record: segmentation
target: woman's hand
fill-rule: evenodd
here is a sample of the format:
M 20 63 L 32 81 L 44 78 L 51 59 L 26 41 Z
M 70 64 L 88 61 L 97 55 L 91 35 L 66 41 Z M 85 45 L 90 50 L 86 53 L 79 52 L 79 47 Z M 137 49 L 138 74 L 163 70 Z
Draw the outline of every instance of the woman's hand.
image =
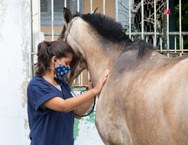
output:
M 103 87 L 106 81 L 109 74 L 109 70 L 106 70 L 98 81 L 94 88 L 92 90 L 96 95 L 99 94 Z

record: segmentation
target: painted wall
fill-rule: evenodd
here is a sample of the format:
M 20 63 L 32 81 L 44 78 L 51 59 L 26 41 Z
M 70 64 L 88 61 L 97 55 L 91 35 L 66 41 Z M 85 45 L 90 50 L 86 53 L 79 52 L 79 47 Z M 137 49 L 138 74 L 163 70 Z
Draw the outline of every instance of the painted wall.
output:
M 114 18 L 115 16 L 115 0 L 106 0 L 105 3 L 106 1 L 105 6 L 105 11 L 106 9 L 105 13 L 106 15 L 111 17 Z M 93 0 L 92 3 L 92 10 L 96 10 L 94 9 L 98 8 L 97 12 L 100 13 L 104 12 L 103 11 L 103 6 L 102 8 L 103 2 L 103 0 Z M 84 13 L 86 13 L 90 12 L 91 8 L 90 9 L 91 3 L 90 5 L 90 0 L 83 0 L 84 8 Z
M 31 39 L 31 19 L 30 4 L 30 0 L 0 0 L 0 71 L 0 82 L 1 80 L 0 89 L 0 145 L 29 145 L 29 141 L 28 134 L 29 130 L 28 128 L 26 102 L 26 89 L 28 81 L 30 69 L 30 61 Z
M 74 131 L 75 135 L 74 137 L 75 141 L 75 145 L 104 145 L 104 144 L 101 139 L 98 133 L 94 122 L 95 122 L 95 114 L 93 113 L 89 115 L 90 116 L 85 117 L 80 120 L 75 119 L 75 126 Z
M 104 145 L 104 144 L 101 139 L 97 131 L 95 124 L 95 113 L 96 105 L 94 111 L 89 116 L 85 117 L 83 117 L 80 119 L 75 119 L 74 128 L 74 133 L 75 145 Z M 84 87 L 74 87 L 73 90 L 75 95 L 78 95 L 86 91 L 86 88 Z M 97 105 L 97 100 L 96 103 Z

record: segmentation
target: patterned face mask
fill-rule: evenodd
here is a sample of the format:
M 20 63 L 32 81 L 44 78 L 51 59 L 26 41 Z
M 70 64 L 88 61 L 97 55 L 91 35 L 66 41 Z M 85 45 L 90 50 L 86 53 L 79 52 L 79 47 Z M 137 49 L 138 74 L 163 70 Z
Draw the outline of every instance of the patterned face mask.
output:
M 62 64 L 58 64 L 58 65 L 55 69 L 57 77 L 60 79 L 61 79 L 67 74 L 68 74 L 71 69 L 69 66 L 63 66 Z

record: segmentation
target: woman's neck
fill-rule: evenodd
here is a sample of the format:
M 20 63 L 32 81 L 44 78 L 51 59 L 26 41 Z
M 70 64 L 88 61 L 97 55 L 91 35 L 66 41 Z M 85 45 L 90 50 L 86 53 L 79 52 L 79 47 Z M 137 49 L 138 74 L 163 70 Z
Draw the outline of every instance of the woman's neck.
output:
M 56 86 L 58 85 L 54 78 L 55 74 L 52 72 L 46 72 L 42 77 L 47 81 L 53 85 Z

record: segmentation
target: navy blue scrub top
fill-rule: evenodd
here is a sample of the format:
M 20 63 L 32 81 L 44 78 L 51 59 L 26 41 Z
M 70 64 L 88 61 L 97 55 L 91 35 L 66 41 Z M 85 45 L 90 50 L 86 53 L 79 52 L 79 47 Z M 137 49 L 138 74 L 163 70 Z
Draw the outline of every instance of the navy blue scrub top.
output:
M 30 133 L 31 145 L 74 145 L 73 134 L 74 115 L 73 111 L 67 113 L 65 112 L 60 112 L 54 111 L 44 107 L 43 104 L 44 102 L 57 96 L 66 99 L 72 97 L 69 86 L 64 82 L 61 83 L 61 91 L 41 77 L 34 77 L 30 82 L 27 89 L 28 109 L 28 117 L 29 121 Z

